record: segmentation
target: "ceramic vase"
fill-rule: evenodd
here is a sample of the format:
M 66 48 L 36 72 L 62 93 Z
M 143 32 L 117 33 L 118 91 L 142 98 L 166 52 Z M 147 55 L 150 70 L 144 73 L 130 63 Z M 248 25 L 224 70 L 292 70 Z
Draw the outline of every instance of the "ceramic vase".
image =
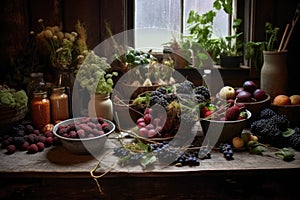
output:
M 288 86 L 288 79 L 287 58 L 287 51 L 264 51 L 263 54 L 264 61 L 262 66 L 261 73 L 260 88 L 266 91 L 271 97 L 271 99 L 274 99 L 274 97 L 280 94 L 287 94 Z
M 88 113 L 89 117 L 101 117 L 111 121 L 113 120 L 113 105 L 109 95 L 101 94 L 93 94 L 95 95 L 91 95 L 88 105 Z

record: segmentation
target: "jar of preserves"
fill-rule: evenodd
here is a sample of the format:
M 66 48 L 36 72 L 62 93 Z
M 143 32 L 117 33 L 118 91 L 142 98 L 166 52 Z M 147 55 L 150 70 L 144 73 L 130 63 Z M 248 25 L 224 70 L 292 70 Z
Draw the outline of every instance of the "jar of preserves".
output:
M 46 84 L 44 80 L 43 73 L 31 73 L 30 76 L 30 81 L 27 86 L 28 99 L 29 97 L 30 101 L 33 97 L 33 93 L 36 92 L 42 92 L 46 91 Z
M 33 97 L 30 102 L 31 114 L 31 119 L 34 126 L 36 128 L 40 130 L 42 130 L 45 126 L 46 125 L 51 123 L 50 105 L 50 101 L 47 97 L 47 92 L 34 92 L 33 95 Z
M 56 87 L 55 89 L 54 87 L 51 95 L 50 98 L 51 109 L 51 113 L 52 121 L 55 123 L 59 121 L 68 119 L 69 117 L 69 103 L 68 96 L 65 92 L 65 88 L 63 87 Z

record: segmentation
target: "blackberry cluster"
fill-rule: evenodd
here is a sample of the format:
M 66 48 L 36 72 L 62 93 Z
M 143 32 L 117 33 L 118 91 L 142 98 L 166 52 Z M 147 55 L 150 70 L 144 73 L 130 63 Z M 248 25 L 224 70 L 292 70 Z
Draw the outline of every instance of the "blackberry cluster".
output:
M 286 139 L 289 141 L 287 141 L 290 146 L 294 149 L 298 151 L 300 151 L 300 127 L 295 127 L 294 129 L 295 133 L 291 135 L 291 136 Z
M 289 122 L 286 117 L 287 116 L 276 114 L 278 113 L 273 113 L 271 109 L 267 108 L 268 109 L 265 109 L 260 112 L 260 117 L 264 117 L 252 122 L 250 125 L 250 131 L 255 135 L 259 137 L 259 139 L 262 143 L 266 143 L 271 145 L 275 147 L 281 148 L 287 145 L 286 143 L 286 139 L 283 137 L 282 132 L 287 130 L 288 126 L 289 126 Z
M 176 89 L 176 93 L 181 94 L 192 94 L 192 92 L 194 88 L 194 84 L 190 81 L 188 80 L 186 80 L 181 83 L 179 83 L 175 85 Z
M 206 100 L 210 99 L 211 95 L 210 97 L 210 93 L 207 87 L 203 86 L 199 86 L 197 87 L 196 87 L 193 89 L 193 93 L 197 96 L 203 96 L 205 99 Z
M 152 106 L 156 104 L 158 104 L 164 107 L 166 107 L 173 101 L 177 99 L 176 95 L 173 93 L 169 93 L 165 87 L 160 87 L 153 91 L 151 92 L 150 97 L 150 106 Z
M 219 145 L 220 151 L 224 156 L 226 160 L 231 160 L 235 159 L 233 157 L 233 150 L 230 144 L 224 143 L 222 143 Z
M 267 119 L 272 117 L 276 115 L 276 112 L 269 108 L 267 108 L 263 109 L 260 113 L 260 119 Z

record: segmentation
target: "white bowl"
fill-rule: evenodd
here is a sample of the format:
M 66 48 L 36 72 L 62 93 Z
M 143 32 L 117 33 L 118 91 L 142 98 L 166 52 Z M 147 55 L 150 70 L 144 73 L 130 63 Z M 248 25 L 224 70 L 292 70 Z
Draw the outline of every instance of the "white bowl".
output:
M 61 135 L 57 133 L 57 131 L 60 126 L 64 126 L 73 123 L 78 122 L 84 117 L 77 117 L 79 118 L 74 118 L 66 120 L 63 121 L 55 125 L 53 129 L 53 134 L 58 137 L 64 147 L 71 152 L 75 154 L 91 154 L 100 152 L 103 148 L 106 142 L 107 138 L 108 135 L 112 133 L 115 129 L 115 124 L 109 120 L 103 119 L 105 122 L 109 124 L 109 131 L 102 135 L 94 137 L 88 138 L 68 138 Z

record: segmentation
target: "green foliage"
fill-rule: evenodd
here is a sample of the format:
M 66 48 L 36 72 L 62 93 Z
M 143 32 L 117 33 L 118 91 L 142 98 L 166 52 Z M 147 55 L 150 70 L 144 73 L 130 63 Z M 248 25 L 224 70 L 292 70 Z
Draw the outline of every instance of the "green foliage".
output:
M 220 39 L 220 47 L 221 51 L 220 53 L 224 55 L 231 56 L 242 55 L 242 51 L 243 43 L 241 39 L 241 37 L 243 34 L 243 32 L 238 32 L 238 28 L 239 28 L 242 22 L 242 20 L 240 19 L 235 19 L 233 23 L 233 28 L 234 34 L 230 35 Z
M 279 28 L 273 26 L 270 22 L 266 22 L 265 25 L 265 41 L 254 42 L 252 41 L 248 42 L 245 46 L 245 57 L 246 59 L 251 61 L 251 65 L 255 67 L 256 69 L 260 69 L 262 67 L 263 63 L 263 51 L 275 51 L 278 43 L 278 34 Z
M 2 106 L 19 109 L 23 107 L 27 106 L 28 100 L 28 98 L 25 91 L 24 90 L 20 90 L 18 91 L 12 88 L 10 88 L 4 85 L 3 87 L 1 84 L 0 89 L 0 106 Z

